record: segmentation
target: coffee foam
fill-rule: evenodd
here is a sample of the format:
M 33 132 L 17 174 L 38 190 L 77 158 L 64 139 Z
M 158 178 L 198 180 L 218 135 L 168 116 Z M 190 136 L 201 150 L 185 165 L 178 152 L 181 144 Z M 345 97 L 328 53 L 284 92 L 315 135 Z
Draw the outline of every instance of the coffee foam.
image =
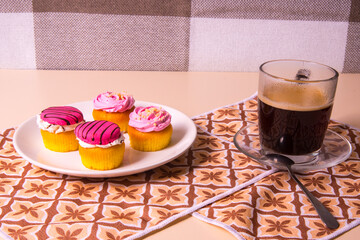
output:
M 328 99 L 324 91 L 317 87 L 305 85 L 302 86 L 298 85 L 300 83 L 295 83 L 291 84 L 279 84 L 266 87 L 262 94 L 258 94 L 261 101 L 269 105 L 282 109 L 298 111 L 312 111 L 326 108 L 332 104 Z

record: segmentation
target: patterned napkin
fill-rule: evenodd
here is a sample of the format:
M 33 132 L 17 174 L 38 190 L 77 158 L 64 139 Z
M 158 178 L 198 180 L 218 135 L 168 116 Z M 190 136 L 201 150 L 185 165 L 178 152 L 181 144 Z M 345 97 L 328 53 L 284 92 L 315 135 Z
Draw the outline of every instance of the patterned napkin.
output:
M 177 159 L 165 165 L 143 173 L 115 178 L 90 179 L 69 176 L 47 171 L 32 165 L 18 155 L 12 146 L 12 139 L 15 129 L 6 129 L 0 133 L 0 229 L 14 239 L 135 239 L 162 227 L 183 216 L 195 212 L 194 216 L 219 225 L 230 231 L 239 238 L 252 239 L 256 236 L 261 237 L 319 238 L 324 236 L 331 237 L 359 224 L 360 208 L 359 194 L 360 190 L 358 178 L 360 165 L 358 152 L 360 132 L 350 127 L 338 124 L 336 130 L 353 141 L 354 151 L 350 159 L 335 167 L 299 176 L 309 189 L 325 204 L 329 207 L 340 221 L 341 227 L 333 233 L 325 229 L 303 194 L 289 178 L 287 174 L 264 166 L 240 153 L 232 143 L 232 137 L 239 128 L 257 120 L 256 107 L 256 96 L 245 101 L 224 107 L 193 118 L 198 127 L 198 135 L 190 150 Z
M 287 172 L 275 172 L 233 194 L 195 212 L 193 216 L 226 229 L 239 239 L 330 239 L 360 224 L 360 131 L 352 127 L 332 121 L 329 128 L 348 139 L 354 149 L 348 160 L 333 167 L 297 175 L 300 180 L 333 214 L 339 220 L 340 226 L 337 230 L 328 230 L 320 219 L 310 202 Z M 257 109 L 256 96 L 242 103 L 236 104 L 219 109 L 206 115 L 194 118 L 195 122 L 225 141 L 230 141 L 235 132 L 241 125 L 235 116 L 231 119 L 227 117 L 226 126 L 217 120 L 209 121 L 213 115 L 222 112 L 240 112 L 242 118 L 248 123 L 257 120 L 257 115 L 253 111 Z M 244 162 L 246 158 L 240 154 L 234 159 L 239 163 Z M 252 173 L 244 171 L 240 177 L 245 178 Z M 231 149 L 235 147 L 230 145 Z
M 226 133 L 227 140 L 230 140 L 235 130 L 247 123 L 242 120 L 244 113 L 233 109 L 229 111 L 225 108 L 208 114 L 208 119 L 199 122 L 197 138 L 189 151 L 177 159 L 165 165 L 143 173 L 115 178 L 94 179 L 69 176 L 51 172 L 36 167 L 20 157 L 14 149 L 11 142 L 15 129 L 7 129 L 1 133 L 0 148 L 0 210 L 0 229 L 14 239 L 33 239 L 60 238 L 85 239 L 133 239 L 144 235 L 196 210 L 260 180 L 275 171 L 241 155 L 232 145 L 230 141 L 223 141 L 214 134 Z M 212 124 L 213 121 L 215 126 L 209 131 L 204 131 L 204 126 Z M 227 128 L 229 121 L 234 122 Z

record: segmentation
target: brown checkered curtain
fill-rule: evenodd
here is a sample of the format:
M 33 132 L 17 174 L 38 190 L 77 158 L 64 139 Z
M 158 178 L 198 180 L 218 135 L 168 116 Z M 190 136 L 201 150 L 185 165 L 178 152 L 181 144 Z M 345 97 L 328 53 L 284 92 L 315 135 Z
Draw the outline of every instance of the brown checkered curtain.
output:
M 240 1 L 226 0 L 100 0 L 73 0 L 69 1 L 59 0 L 0 0 L 0 68 L 31 69 L 110 70 L 189 71 L 257 71 L 260 63 L 271 59 L 292 58 L 316 61 L 332 66 L 341 72 L 360 72 L 360 0 L 244 0 Z

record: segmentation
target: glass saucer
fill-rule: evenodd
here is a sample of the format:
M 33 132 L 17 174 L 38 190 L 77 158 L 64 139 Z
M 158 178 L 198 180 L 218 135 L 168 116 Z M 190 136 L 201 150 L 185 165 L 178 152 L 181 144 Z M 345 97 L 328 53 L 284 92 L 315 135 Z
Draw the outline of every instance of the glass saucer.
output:
M 322 169 L 334 166 L 344 161 L 351 155 L 352 149 L 351 145 L 348 140 L 333 131 L 328 129 L 326 133 L 323 145 L 320 150 L 318 155 L 315 160 L 308 163 L 294 164 L 292 167 L 293 170 L 297 172 L 303 172 L 315 170 Z M 279 166 L 271 160 L 267 158 L 263 155 L 263 151 L 260 146 L 258 126 L 254 124 L 244 127 L 237 132 L 234 137 L 234 144 L 241 152 L 263 164 L 281 169 L 286 169 L 282 166 Z

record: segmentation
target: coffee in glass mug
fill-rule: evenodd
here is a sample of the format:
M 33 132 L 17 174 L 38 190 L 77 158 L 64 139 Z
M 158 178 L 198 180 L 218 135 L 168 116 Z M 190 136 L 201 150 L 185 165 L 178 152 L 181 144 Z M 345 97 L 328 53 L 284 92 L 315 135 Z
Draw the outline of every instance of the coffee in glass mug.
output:
M 260 66 L 260 70 L 258 96 L 258 110 L 260 141 L 262 148 L 267 152 L 272 152 L 295 156 L 306 156 L 294 161 L 298 163 L 307 162 L 316 156 L 322 145 L 326 132 L 330 118 L 334 100 L 338 76 L 337 71 L 332 68 L 325 65 L 313 62 L 298 60 L 275 60 L 264 63 Z

